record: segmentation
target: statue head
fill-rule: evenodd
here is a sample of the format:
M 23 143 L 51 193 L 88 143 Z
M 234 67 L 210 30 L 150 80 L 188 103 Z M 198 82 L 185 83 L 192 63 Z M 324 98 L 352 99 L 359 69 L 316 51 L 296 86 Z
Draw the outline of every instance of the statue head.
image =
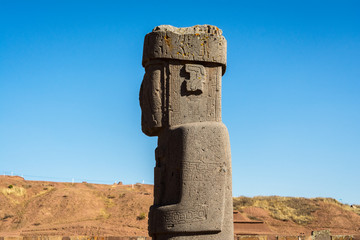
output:
M 141 87 L 140 94 L 140 104 L 142 111 L 142 131 L 149 136 L 158 136 L 162 128 L 189 122 L 208 121 L 215 121 L 221 118 L 221 114 L 217 113 L 215 108 L 220 108 L 220 102 L 215 99 L 220 98 L 221 76 L 225 73 L 226 65 L 226 41 L 222 34 L 221 30 L 214 26 L 208 25 L 195 26 L 186 28 L 178 28 L 167 25 L 162 25 L 157 27 L 145 37 L 142 63 L 145 68 L 145 73 Z

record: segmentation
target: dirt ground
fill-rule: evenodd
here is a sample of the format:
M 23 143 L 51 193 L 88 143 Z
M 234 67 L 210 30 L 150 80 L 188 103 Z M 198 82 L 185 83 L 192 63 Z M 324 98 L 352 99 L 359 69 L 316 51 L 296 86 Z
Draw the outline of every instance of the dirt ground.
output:
M 360 239 L 360 216 L 359 209 L 355 209 L 348 205 L 342 204 L 333 199 L 316 198 L 312 199 L 301 198 L 281 197 L 273 196 L 271 197 L 255 197 L 249 199 L 256 200 L 249 204 L 244 204 L 245 206 L 241 207 L 237 206 L 237 207 L 244 216 L 256 220 L 261 220 L 269 227 L 273 234 L 284 236 L 299 236 L 301 235 L 310 236 L 312 231 L 324 230 L 329 229 L 332 235 L 352 235 L 356 236 L 356 239 Z M 234 204 L 236 205 L 236 203 L 239 198 L 234 198 Z M 279 204 L 279 202 L 284 202 L 288 204 Z
M 111 185 L 83 183 L 73 183 L 34 181 L 28 181 L 16 176 L 0 176 L 0 236 L 37 236 L 41 235 L 84 236 L 147 236 L 147 214 L 153 199 L 153 186 L 144 184 L 127 185 L 117 184 Z M 329 229 L 333 234 L 360 235 L 360 215 L 334 204 L 326 202 L 318 202 L 317 210 L 312 213 L 313 220 L 307 225 L 298 224 L 290 220 L 280 220 L 273 217 L 268 210 L 253 206 L 245 206 L 241 208 L 241 212 L 246 218 L 259 220 L 264 222 L 273 234 L 280 235 L 297 236 L 301 234 L 310 235 L 312 230 Z

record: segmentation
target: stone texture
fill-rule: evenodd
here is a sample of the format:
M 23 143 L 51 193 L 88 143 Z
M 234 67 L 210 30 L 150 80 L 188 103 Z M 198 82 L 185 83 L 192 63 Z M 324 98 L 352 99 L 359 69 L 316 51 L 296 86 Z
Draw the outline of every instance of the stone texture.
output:
M 312 231 L 312 240 L 331 240 L 331 234 L 329 230 L 322 230 L 318 231 Z
M 277 240 L 300 240 L 299 236 L 277 236 Z
M 218 63 L 222 65 L 225 73 L 226 63 L 226 55 L 227 43 L 225 39 L 222 35 L 222 31 L 217 27 L 209 25 L 198 25 L 186 28 L 178 28 L 168 25 L 162 25 L 157 27 L 150 33 L 146 35 L 144 43 L 143 60 L 143 66 L 145 67 L 149 61 L 156 59 L 174 59 L 190 61 L 194 61 Z
M 268 240 L 268 237 L 265 235 L 243 235 L 241 236 L 236 236 L 235 239 L 238 240 Z
M 226 41 L 222 34 L 221 30 L 216 27 L 208 25 L 180 28 L 165 25 L 157 27 L 145 37 L 143 60 L 145 73 L 140 92 L 140 103 L 142 111 L 142 131 L 149 136 L 158 136 L 158 146 L 155 152 L 156 165 L 154 171 L 155 178 L 154 197 L 154 205 L 150 208 L 149 219 L 149 234 L 156 240 L 184 240 L 188 239 L 205 240 L 229 240 L 234 238 L 233 233 L 231 166 L 230 146 L 228 132 L 225 126 L 221 121 L 221 78 L 225 71 L 226 63 Z
M 334 235 L 336 236 L 331 236 L 331 240 L 352 240 L 355 238 L 351 235 Z

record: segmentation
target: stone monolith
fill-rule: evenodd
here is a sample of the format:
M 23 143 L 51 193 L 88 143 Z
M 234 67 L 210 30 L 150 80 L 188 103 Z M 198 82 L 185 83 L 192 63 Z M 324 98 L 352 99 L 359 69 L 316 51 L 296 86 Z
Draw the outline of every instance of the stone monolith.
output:
M 155 240 L 229 240 L 234 238 L 233 231 L 232 183 L 230 145 L 227 129 L 221 120 L 221 80 L 226 68 L 226 51 L 227 43 L 219 28 L 209 25 L 201 25 L 185 28 L 178 28 L 167 25 L 157 27 L 145 37 L 142 63 L 145 69 L 145 73 L 140 92 L 140 103 L 142 111 L 142 131 L 149 136 L 158 136 L 158 145 L 155 151 L 156 165 L 154 171 L 154 203 L 149 212 L 149 235 Z

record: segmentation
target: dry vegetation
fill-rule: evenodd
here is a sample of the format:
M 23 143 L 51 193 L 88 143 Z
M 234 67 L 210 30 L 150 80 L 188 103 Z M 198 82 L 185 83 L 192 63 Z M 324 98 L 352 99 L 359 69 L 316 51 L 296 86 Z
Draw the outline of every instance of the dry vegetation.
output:
M 78 235 L 95 236 L 147 236 L 148 210 L 153 201 L 153 186 L 138 184 L 133 186 L 119 184 L 109 185 L 84 183 L 68 183 L 33 181 L 27 181 L 19 177 L 7 177 L 0 177 L 0 236 L 16 236 L 20 235 L 27 236 L 50 235 L 74 236 Z M 360 205 L 349 206 L 328 198 L 319 198 L 311 199 L 273 196 L 267 197 L 258 196 L 253 198 L 243 197 L 234 198 L 234 209 L 240 210 L 248 219 L 264 221 L 275 234 L 291 236 L 296 236 L 300 233 L 310 234 L 312 230 L 323 229 L 330 229 L 332 233 L 343 234 L 360 235 Z
M 360 215 L 360 205 L 351 205 L 351 210 L 353 211 L 359 215 Z
M 151 185 L 136 184 L 135 186 L 118 184 L 111 185 L 83 183 L 66 183 L 35 181 L 26 181 L 19 177 L 0 177 L 0 236 L 13 236 L 22 235 L 26 236 L 39 235 L 86 235 L 91 236 L 95 235 L 110 236 L 147 236 L 147 212 L 151 203 L 153 198 L 152 194 L 153 188 Z
M 244 208 L 252 206 L 253 207 L 257 207 L 269 211 L 271 216 L 275 219 L 283 221 L 292 221 L 298 224 L 305 225 L 311 223 L 314 219 L 313 213 L 320 209 L 320 202 L 324 203 L 331 204 L 338 206 L 345 210 L 354 212 L 360 215 L 360 210 L 359 205 L 349 205 L 343 204 L 334 199 L 328 198 L 316 198 L 312 199 L 291 197 L 267 196 L 258 196 L 253 198 L 245 197 L 240 197 L 234 198 L 234 209 L 243 212 Z
M 344 209 L 345 210 L 351 211 L 359 215 L 360 215 L 360 205 L 350 205 L 341 203 L 338 201 L 334 199 L 330 198 L 314 198 L 313 200 L 316 202 L 322 202 L 332 204 L 340 207 Z
M 283 197 L 275 196 L 265 197 L 259 196 L 252 198 L 244 197 L 234 198 L 234 208 L 241 212 L 244 207 L 250 207 L 248 206 L 258 207 L 269 211 L 271 216 L 276 219 L 284 221 L 292 221 L 299 224 L 306 224 L 310 223 L 313 219 L 312 214 L 319 208 L 312 202 L 307 199 L 303 198 L 299 198 Z

